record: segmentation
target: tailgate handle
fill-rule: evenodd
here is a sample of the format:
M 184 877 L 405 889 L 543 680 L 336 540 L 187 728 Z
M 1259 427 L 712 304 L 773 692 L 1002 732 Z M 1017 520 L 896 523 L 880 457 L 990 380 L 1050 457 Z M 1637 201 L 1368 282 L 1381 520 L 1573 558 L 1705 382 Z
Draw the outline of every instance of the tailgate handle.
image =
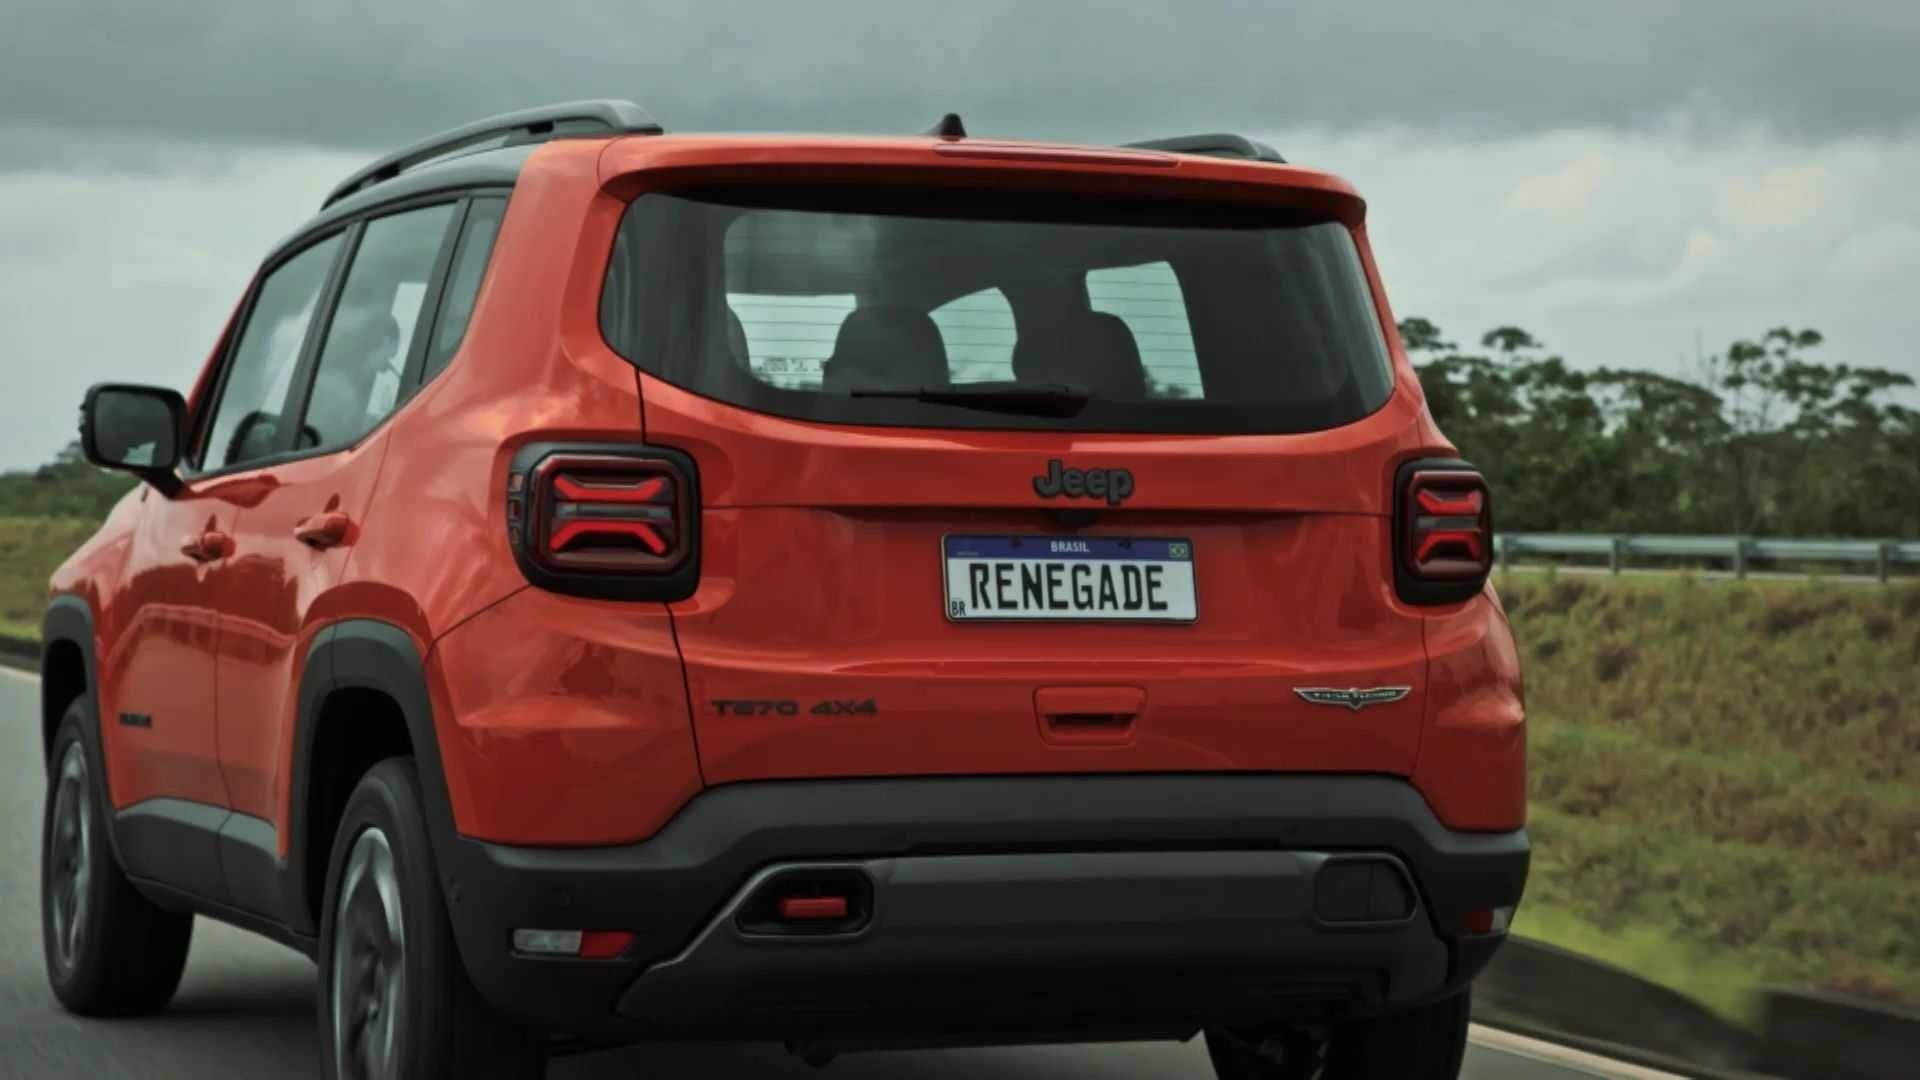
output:
M 1145 710 L 1146 692 L 1138 687 L 1049 687 L 1036 690 L 1035 705 L 1045 739 L 1058 743 L 1111 743 L 1130 741 L 1133 721 Z

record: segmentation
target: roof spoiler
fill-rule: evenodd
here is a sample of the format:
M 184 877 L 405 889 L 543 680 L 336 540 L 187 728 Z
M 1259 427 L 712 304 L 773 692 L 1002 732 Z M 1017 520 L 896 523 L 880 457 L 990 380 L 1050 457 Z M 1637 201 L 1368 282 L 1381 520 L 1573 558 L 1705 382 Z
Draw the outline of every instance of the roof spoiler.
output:
M 628 100 L 601 99 L 560 103 L 501 114 L 451 129 L 387 155 L 362 168 L 334 187 L 323 203 L 322 210 L 349 196 L 399 175 L 403 171 L 495 138 L 507 137 L 509 144 L 541 142 L 569 135 L 662 134 L 664 129 L 646 110 Z
M 1228 133 L 1215 133 L 1158 139 L 1124 144 L 1128 148 L 1217 157 L 1233 158 L 1284 165 L 1285 160 L 1276 149 L 1269 145 L 1240 135 Z

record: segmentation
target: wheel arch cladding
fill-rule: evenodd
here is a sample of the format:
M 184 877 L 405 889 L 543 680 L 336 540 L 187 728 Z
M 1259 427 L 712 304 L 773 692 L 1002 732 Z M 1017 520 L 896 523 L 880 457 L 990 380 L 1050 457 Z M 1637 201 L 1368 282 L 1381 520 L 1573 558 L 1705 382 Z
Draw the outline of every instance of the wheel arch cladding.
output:
M 305 771 L 307 796 L 302 807 L 309 838 L 300 857 L 304 896 L 293 897 L 306 905 L 294 914 L 311 920 L 317 929 L 334 838 L 354 788 L 373 767 L 392 757 L 413 756 L 414 749 L 401 706 L 383 692 L 350 686 L 333 688 L 317 706 Z
M 44 615 L 42 627 L 43 648 L 41 670 L 41 719 L 44 759 L 50 758 L 54 738 L 67 709 L 75 700 L 96 686 L 92 613 L 83 598 L 62 595 L 53 599 Z M 104 760 L 99 758 L 98 697 L 96 693 L 91 735 L 97 760 L 102 761 L 102 780 L 104 784 Z
M 305 930 L 316 930 L 334 826 L 358 775 L 387 757 L 410 753 L 413 758 L 436 862 L 444 875 L 453 827 L 421 652 L 407 632 L 386 622 L 356 618 L 329 625 L 316 636 L 309 648 L 301 681 L 289 801 L 285 911 L 314 923 Z
M 53 598 L 42 620 L 41 718 L 43 739 L 43 758 L 51 780 L 53 744 L 65 715 L 75 701 L 84 697 L 90 702 L 90 714 L 80 726 L 80 738 L 86 743 L 93 765 L 95 795 L 104 820 L 111 821 L 114 811 L 111 793 L 111 769 L 106 754 L 106 734 L 101 725 L 101 695 L 99 687 L 93 612 L 85 597 L 64 593 Z M 109 827 L 105 832 L 107 845 L 116 865 L 126 868 L 116 830 Z

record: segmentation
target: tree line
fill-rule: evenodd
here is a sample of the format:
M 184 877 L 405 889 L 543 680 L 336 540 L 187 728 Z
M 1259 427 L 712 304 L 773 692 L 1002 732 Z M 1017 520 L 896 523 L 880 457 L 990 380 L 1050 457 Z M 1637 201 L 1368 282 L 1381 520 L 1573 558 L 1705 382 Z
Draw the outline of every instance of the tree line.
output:
M 1428 319 L 1410 318 L 1398 324 L 1435 419 L 1465 457 L 1485 471 L 1494 490 L 1497 525 L 1511 531 L 1702 533 L 1811 537 L 1920 538 L 1920 413 L 1891 399 L 1894 391 L 1915 386 L 1913 377 L 1887 369 L 1818 363 L 1810 359 L 1823 341 L 1817 330 L 1776 328 L 1704 360 L 1692 379 L 1628 368 L 1575 369 L 1523 329 L 1507 325 L 1486 332 L 1475 347 L 1459 347 Z M 84 463 L 76 442 L 38 471 L 0 476 L 0 513 L 100 518 L 133 482 L 123 474 L 101 472 Z
M 1493 489 L 1498 527 L 1513 531 L 1700 533 L 1810 537 L 1920 537 L 1920 413 L 1891 399 L 1894 391 L 1916 385 L 1911 376 L 1881 368 L 1815 362 L 1822 337 L 1815 329 L 1775 328 L 1704 359 L 1693 379 L 1625 368 L 1574 369 L 1523 329 L 1507 325 L 1485 332 L 1476 347 L 1460 347 L 1426 318 L 1409 318 L 1398 325 L 1436 421 L 1465 457 L 1484 470 Z

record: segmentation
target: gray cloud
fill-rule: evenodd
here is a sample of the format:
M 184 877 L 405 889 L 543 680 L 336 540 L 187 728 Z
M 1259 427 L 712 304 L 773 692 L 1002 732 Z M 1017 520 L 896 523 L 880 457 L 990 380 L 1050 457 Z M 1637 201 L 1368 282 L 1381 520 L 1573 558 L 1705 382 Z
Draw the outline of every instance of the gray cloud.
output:
M 0 298 L 0 469 L 40 463 L 73 435 L 73 409 L 88 382 L 118 378 L 187 388 L 265 248 L 312 213 L 327 189 L 377 150 L 491 112 L 571 97 L 622 95 L 644 102 L 672 129 L 912 131 L 957 108 L 977 133 L 1112 140 L 1214 128 L 1241 129 L 1352 179 L 1369 199 L 1374 243 L 1398 313 L 1429 315 L 1463 341 L 1496 324 L 1519 322 L 1581 364 L 1623 364 L 1689 372 L 1695 353 L 1785 322 L 1826 332 L 1825 359 L 1919 372 L 1910 292 L 1920 268 L 1920 84 L 1920 2 L 1896 0 L 1817 8 L 1785 0 L 1474 0 L 1297 5 L 1189 0 L 1066 6 L 1034 0 L 730 5 L 667 18 L 612 0 L 554 0 L 511 13 L 497 0 L 314 4 L 263 14 L 264 3 L 10 0 L 0 24 Z
M 1707 131 L 1758 124 L 1794 136 L 1905 132 L 1920 123 L 1920 85 L 1911 64 L 1920 51 L 1920 6 L 1909 0 L 1863 0 L 1814 6 L 1793 0 L 1612 0 L 1608 2 L 1368 0 L 1306 4 L 1262 0 L 1048 3 L 1041 0 L 856 0 L 832 4 L 710 2 L 691 12 L 606 0 L 558 0 L 522 5 L 486 0 L 268 5 L 242 0 L 159 5 L 136 0 L 16 0 L 0 50 L 0 122 L 199 141 L 376 148 L 494 111 L 569 97 L 628 96 L 650 106 L 671 129 L 918 130 L 946 110 L 961 110 L 979 133 L 1111 140 L 1200 128 L 1337 130 L 1386 125 L 1469 139 L 1565 128 L 1644 128 L 1683 115 Z M 14 140 L 0 168 L 18 168 L 38 150 Z

